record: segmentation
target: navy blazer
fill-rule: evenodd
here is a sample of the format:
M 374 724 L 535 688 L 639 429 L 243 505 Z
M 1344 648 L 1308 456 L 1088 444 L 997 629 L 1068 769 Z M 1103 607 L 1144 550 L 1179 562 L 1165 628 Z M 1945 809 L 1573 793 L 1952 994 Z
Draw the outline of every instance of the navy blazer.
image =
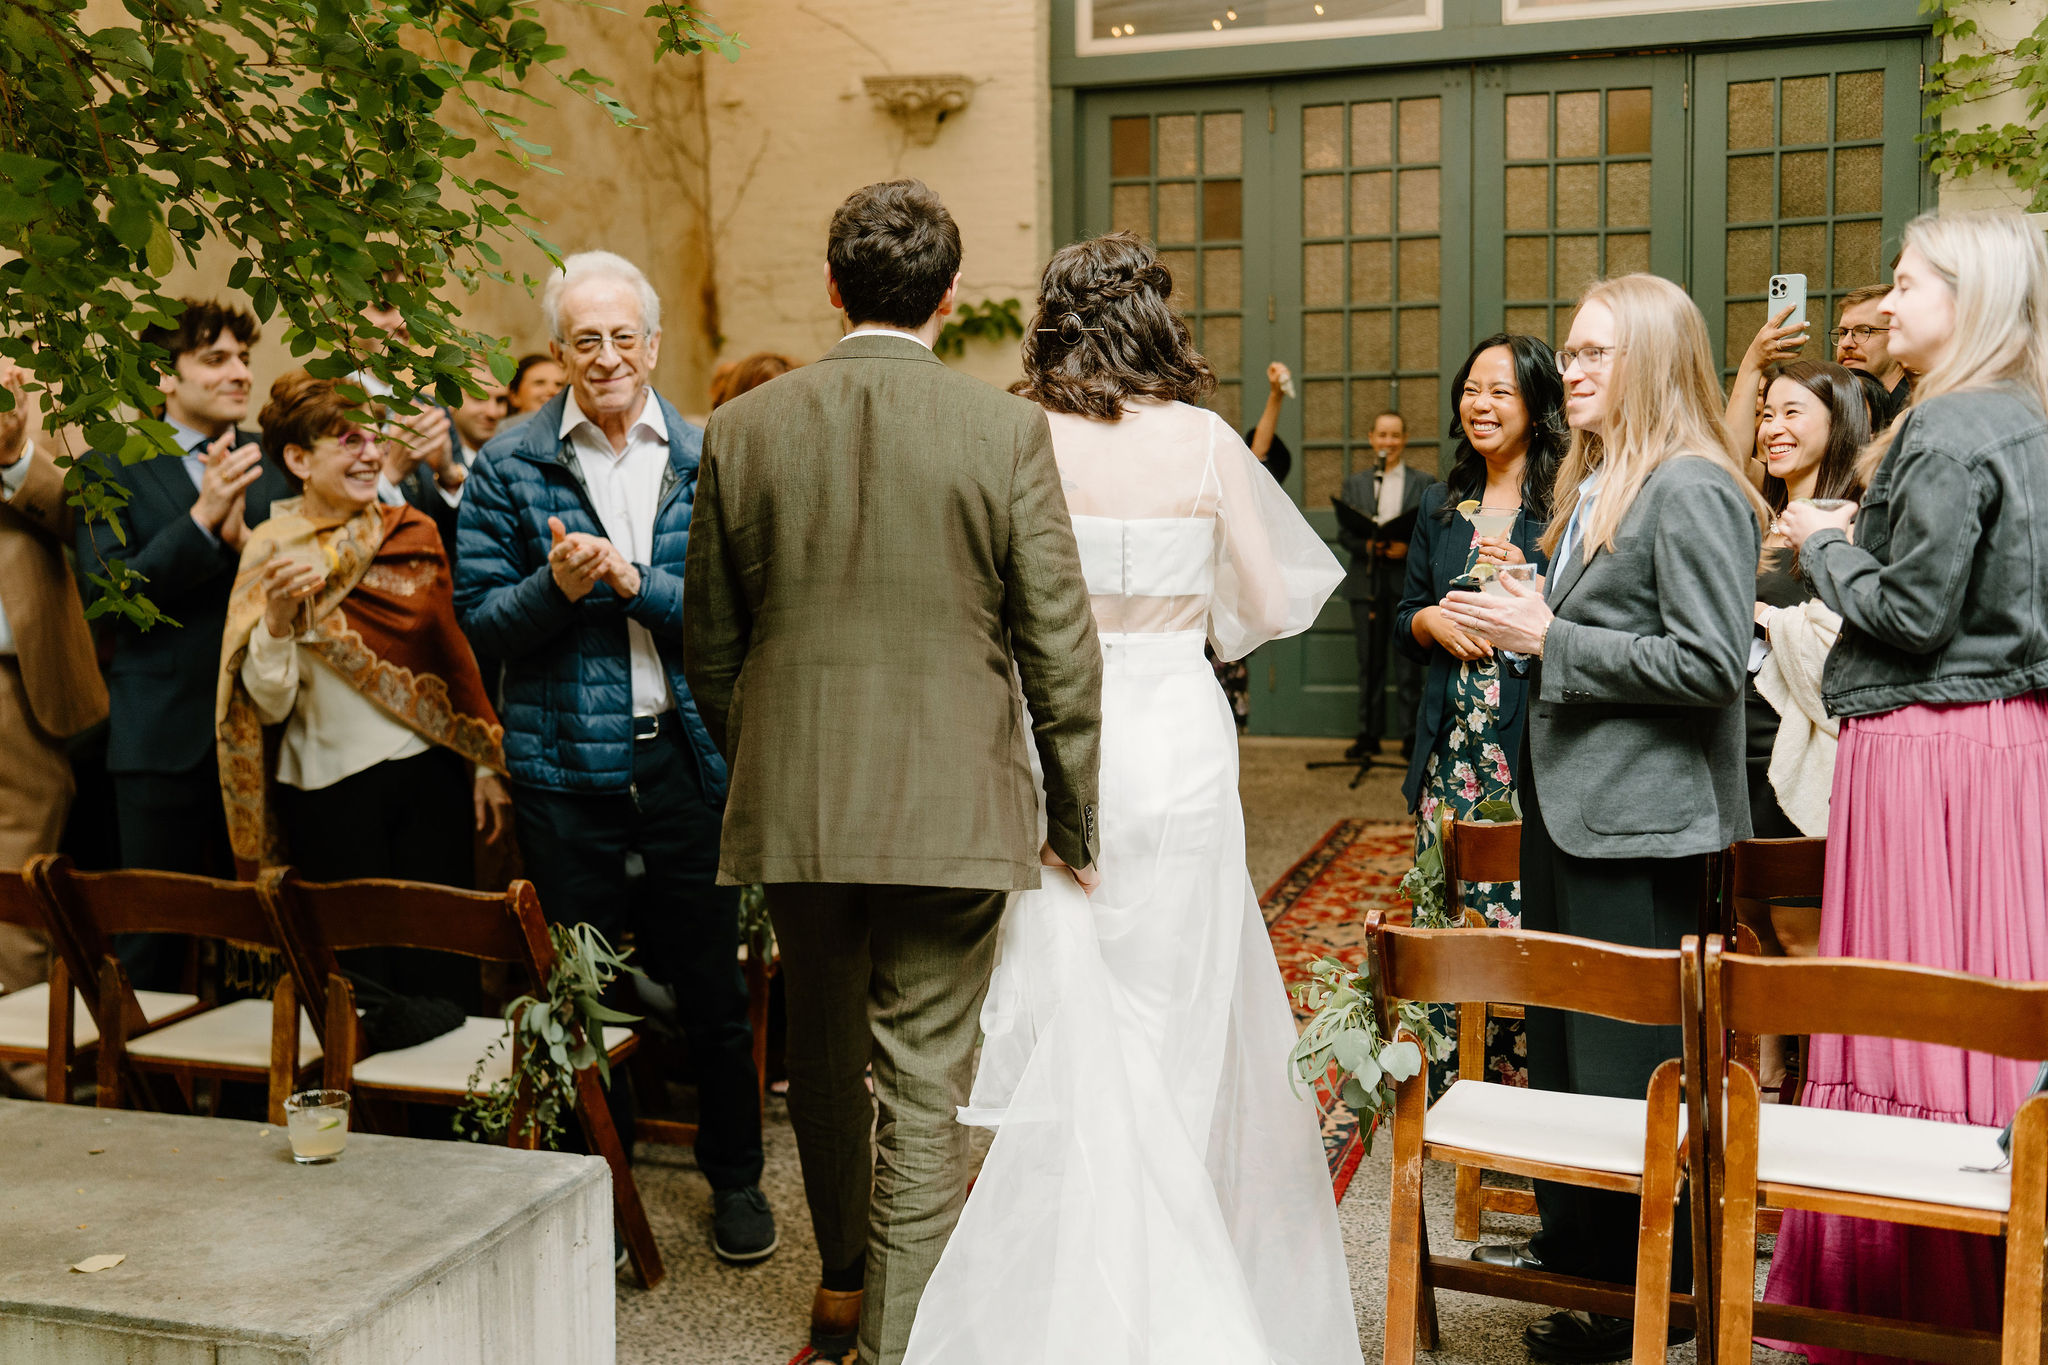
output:
M 1449 484 L 1438 482 L 1425 491 L 1406 563 L 1408 577 L 1393 627 L 1395 647 L 1429 667 L 1417 718 L 1414 750 L 1402 790 L 1411 812 L 1418 806 L 1427 763 L 1444 730 L 1448 695 L 1459 661 L 1439 645 L 1420 645 L 1412 631 L 1414 617 L 1421 609 L 1438 604 L 1451 589 L 1451 581 L 1464 573 L 1471 552 L 1472 528 L 1467 520 L 1455 514 L 1448 525 L 1436 515 L 1450 496 Z M 1500 671 L 1501 685 L 1498 738 L 1518 782 L 1522 733 L 1526 718 L 1527 679 L 1512 676 L 1504 666 Z M 1524 513 L 1517 521 L 1511 539 L 1541 575 L 1547 572 L 1547 557 L 1536 547 L 1546 525 Z
M 214 710 L 228 603 L 240 555 L 200 530 L 189 515 L 199 494 L 180 458 L 160 454 L 123 468 L 115 458 L 107 460 L 130 495 L 127 505 L 112 513 L 125 533 L 125 544 L 106 519 L 78 520 L 76 549 L 82 596 L 89 606 L 103 594 L 89 576 L 104 573 L 103 561 L 122 560 L 147 579 L 140 591 L 170 619 L 143 631 L 114 614 L 104 618 L 113 645 L 107 680 L 110 699 L 107 769 L 112 773 L 182 773 L 210 759 L 215 747 Z M 272 501 L 292 495 L 291 481 L 265 456 L 262 474 L 246 493 L 245 521 L 252 529 L 267 518 Z M 255 433 L 237 432 L 236 447 L 260 442 Z

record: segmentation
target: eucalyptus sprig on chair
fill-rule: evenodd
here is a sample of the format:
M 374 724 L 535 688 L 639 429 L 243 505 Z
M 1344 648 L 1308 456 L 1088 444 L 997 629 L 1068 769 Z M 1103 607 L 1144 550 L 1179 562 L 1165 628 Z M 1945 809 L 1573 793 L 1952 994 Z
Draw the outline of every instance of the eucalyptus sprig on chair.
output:
M 562 1115 L 576 1104 L 575 1073 L 594 1064 L 604 1085 L 610 1085 L 609 1059 L 603 1045 L 603 1025 L 636 1022 L 639 1018 L 603 1004 L 605 989 L 623 973 L 645 975 L 627 960 L 633 949 L 615 950 L 591 923 L 548 926 L 557 957 L 542 999 L 528 993 L 505 1006 L 504 1017 L 513 1027 L 491 1044 L 469 1075 L 469 1095 L 454 1116 L 457 1134 L 477 1142 L 509 1139 L 522 1083 L 526 1089 L 526 1121 L 517 1137 L 536 1136 L 539 1145 L 556 1150 L 563 1131 Z M 510 1074 L 485 1087 L 482 1082 L 489 1060 L 510 1042 L 515 1043 Z
M 1331 1080 L 1331 1066 L 1338 1068 L 1332 1090 L 1361 1121 L 1364 1149 L 1369 1155 L 1376 1130 L 1394 1114 L 1394 1085 L 1419 1073 L 1427 1059 L 1442 1060 L 1451 1055 L 1452 1038 L 1437 1027 L 1426 1004 L 1397 1001 L 1392 1012 L 1396 1029 L 1406 1029 L 1421 1043 L 1386 1038 L 1378 984 L 1368 963 L 1357 968 L 1325 956 L 1311 964 L 1312 980 L 1295 988 L 1299 1001 L 1313 1012 L 1289 1058 L 1296 1090 L 1303 1081 L 1313 1089 Z

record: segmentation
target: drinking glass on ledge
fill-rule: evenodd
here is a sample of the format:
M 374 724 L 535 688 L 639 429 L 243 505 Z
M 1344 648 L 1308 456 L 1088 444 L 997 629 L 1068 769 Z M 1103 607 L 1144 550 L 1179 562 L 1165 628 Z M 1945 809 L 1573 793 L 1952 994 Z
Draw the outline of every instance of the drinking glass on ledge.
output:
M 337 1090 L 310 1090 L 293 1094 L 285 1103 L 287 1129 L 294 1160 L 300 1164 L 325 1164 L 338 1160 L 346 1146 L 350 1100 L 348 1092 Z

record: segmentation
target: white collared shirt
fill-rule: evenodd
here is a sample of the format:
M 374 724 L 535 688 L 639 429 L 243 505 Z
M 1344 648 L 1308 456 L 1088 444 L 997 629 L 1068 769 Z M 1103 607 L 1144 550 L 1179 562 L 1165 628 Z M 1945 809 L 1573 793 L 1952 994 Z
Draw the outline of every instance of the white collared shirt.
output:
M 913 341 L 929 350 L 932 348 L 922 338 L 902 329 L 862 325 L 849 332 L 841 340 L 857 336 L 892 336 Z
M 569 441 L 604 533 L 630 562 L 644 567 L 651 561 L 654 529 L 663 477 L 668 467 L 668 432 L 662 409 L 651 390 L 646 390 L 641 411 L 628 429 L 625 450 L 615 451 L 609 438 L 582 412 L 573 391 L 567 391 L 559 435 Z M 628 620 L 633 715 L 655 716 L 674 707 L 667 676 L 651 633 L 640 622 Z
M 1398 460 L 1391 469 L 1383 469 L 1378 480 L 1378 502 L 1375 520 L 1382 527 L 1389 525 L 1398 518 L 1401 512 L 1406 479 L 1406 465 Z

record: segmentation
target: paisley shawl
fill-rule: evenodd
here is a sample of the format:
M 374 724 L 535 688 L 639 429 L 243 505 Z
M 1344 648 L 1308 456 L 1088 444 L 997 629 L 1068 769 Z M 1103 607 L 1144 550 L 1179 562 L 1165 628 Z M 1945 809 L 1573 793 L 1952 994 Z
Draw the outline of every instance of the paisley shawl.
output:
M 251 633 L 263 623 L 266 601 L 261 575 L 276 554 L 324 558 L 329 577 L 312 600 L 310 632 L 301 624 L 300 643 L 371 702 L 424 739 L 503 774 L 502 729 L 470 648 L 455 620 L 450 569 L 434 523 L 414 508 L 373 505 L 344 520 L 307 517 L 301 497 L 274 503 L 272 516 L 252 532 L 243 551 L 230 601 L 216 695 L 216 731 L 221 785 L 233 850 L 239 863 L 252 867 L 282 864 L 288 858 L 272 804 L 275 740 L 267 738 L 240 676 Z

